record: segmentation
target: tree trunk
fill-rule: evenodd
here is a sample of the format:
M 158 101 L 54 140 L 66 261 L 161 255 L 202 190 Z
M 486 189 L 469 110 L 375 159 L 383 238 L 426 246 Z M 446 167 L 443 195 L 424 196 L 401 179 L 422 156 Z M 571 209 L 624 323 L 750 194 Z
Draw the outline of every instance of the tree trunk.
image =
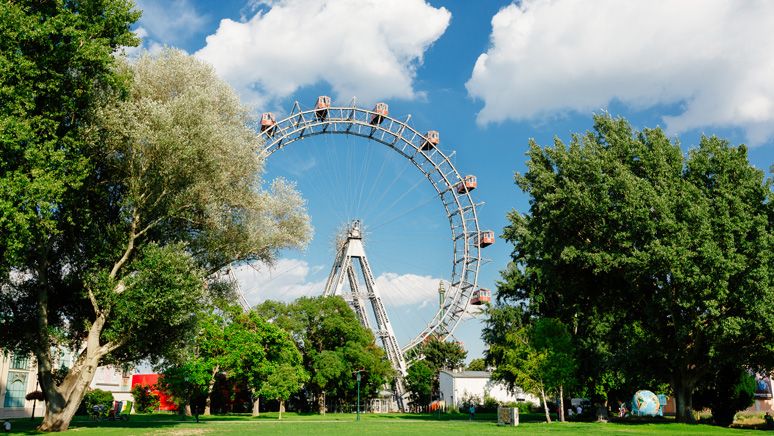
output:
M 544 407 L 545 414 L 547 423 L 551 423 L 552 422 L 550 416 L 549 410 L 547 404 L 545 392 L 543 387 L 541 386 L 540 392 Z
M 673 381 L 673 389 L 675 393 L 676 407 L 676 421 L 686 423 L 696 423 L 693 412 L 692 405 L 692 395 L 695 388 L 695 383 L 691 383 L 689 380 L 681 379 Z
M 41 387 L 46 397 L 46 412 L 38 430 L 47 432 L 52 431 L 64 431 L 68 429 L 69 425 L 83 398 L 87 387 L 91 384 L 101 358 L 117 347 L 113 344 L 99 345 L 99 338 L 106 319 L 104 314 L 99 314 L 89 330 L 86 342 L 86 347 L 82 352 L 59 386 L 55 385 L 52 377 L 50 351 L 37 349 L 36 354 L 39 366 L 39 377 L 41 381 Z
M 318 410 L 320 415 L 324 415 L 325 413 L 325 392 L 321 392 L 321 393 L 318 397 Z
M 184 412 L 183 412 L 185 416 L 192 416 L 192 411 L 190 403 L 189 403 L 185 405 Z
M 285 410 L 285 403 L 284 399 L 279 399 L 279 418 L 277 419 L 281 420 L 282 418 L 282 414 Z
M 559 384 L 559 406 L 558 410 L 560 423 L 561 422 L 565 422 L 565 415 L 563 399 L 563 385 Z
M 207 396 L 205 401 L 205 405 L 204 409 L 203 414 L 207 416 L 211 415 L 211 400 L 212 390 L 214 386 L 216 374 L 220 371 L 217 364 L 213 370 L 211 378 L 208 385 L 207 392 Z
M 92 381 L 99 361 L 99 357 L 93 356 L 87 359 L 79 359 L 59 387 L 54 386 L 46 388 L 47 406 L 43 420 L 38 430 L 47 432 L 54 431 L 64 431 L 68 429 L 70 423 L 82 400 L 87 388 Z
M 260 404 L 260 397 L 256 396 L 255 395 L 255 399 L 253 403 L 252 416 L 256 417 L 261 415 L 260 414 L 259 406 Z

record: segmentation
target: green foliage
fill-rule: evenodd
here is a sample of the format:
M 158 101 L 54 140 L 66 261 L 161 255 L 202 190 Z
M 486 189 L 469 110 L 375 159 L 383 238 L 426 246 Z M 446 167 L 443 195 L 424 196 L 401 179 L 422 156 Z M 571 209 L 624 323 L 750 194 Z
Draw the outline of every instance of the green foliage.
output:
M 539 410 L 540 408 L 534 403 L 527 401 L 515 401 L 513 402 L 507 402 L 502 404 L 503 407 L 513 407 L 519 410 L 520 416 L 528 413 L 533 413 L 533 410 Z
M 478 358 L 471 360 L 466 369 L 470 371 L 486 371 L 487 367 L 486 362 L 484 358 Z
M 289 332 L 303 357 L 303 365 L 310 378 L 306 386 L 309 393 L 321 399 L 323 395 L 334 404 L 343 402 L 352 403 L 356 398 L 356 382 L 354 371 L 363 370 L 361 384 L 361 397 L 370 398 L 376 395 L 383 385 L 392 381 L 393 371 L 381 348 L 375 344 L 373 334 L 367 329 L 361 326 L 354 313 L 341 297 L 321 297 L 311 298 L 303 297 L 288 305 L 277 302 L 266 302 L 256 307 L 255 311 L 273 324 Z
M 496 366 L 491 378 L 504 382 L 512 392 L 519 388 L 541 397 L 546 401 L 546 392 L 558 393 L 561 387 L 572 383 L 576 367 L 573 344 L 569 333 L 564 325 L 556 319 L 546 318 L 531 320 L 530 324 L 523 325 L 519 322 L 508 326 L 502 325 L 496 335 L 490 334 L 496 323 L 502 323 L 503 319 L 516 320 L 514 308 L 493 308 L 494 317 L 490 319 L 484 333 L 484 337 L 488 344 L 487 359 Z M 550 422 L 547 410 L 546 419 Z M 499 342 L 488 342 L 495 339 Z
M 715 371 L 710 377 L 706 377 L 693 396 L 693 408 L 698 411 L 708 408 L 712 411 L 712 420 L 717 425 L 728 427 L 733 423 L 735 414 L 751 406 L 754 402 L 754 396 L 756 388 L 756 378 L 745 369 L 732 366 Z
M 486 394 L 485 393 L 482 404 L 481 412 L 496 412 L 500 404 L 496 399 Z
M 428 406 L 432 400 L 433 388 L 436 374 L 427 362 L 423 360 L 416 361 L 408 368 L 405 380 L 406 387 L 410 395 L 410 401 L 413 406 L 422 407 Z
M 160 399 L 157 393 L 153 392 L 154 386 L 144 385 L 136 385 L 130 390 L 133 397 L 135 410 L 139 413 L 151 413 L 157 410 L 160 404 Z
M 112 408 L 114 401 L 113 393 L 99 389 L 93 389 L 85 393 L 82 402 L 82 406 L 84 409 L 84 413 L 90 415 L 95 413 L 95 406 L 98 406 L 101 410 L 101 416 L 106 417 Z
M 309 378 L 302 365 L 301 355 L 289 334 L 274 324 L 264 321 L 255 310 L 237 317 L 226 327 L 224 337 L 229 338 L 224 344 L 223 366 L 235 377 L 245 379 L 255 395 L 275 399 L 285 400 L 300 389 L 302 384 Z
M 62 206 L 74 200 L 73 194 L 83 185 L 92 169 L 89 157 L 82 152 L 90 146 L 84 139 L 95 110 L 113 93 L 126 91 L 126 80 L 113 70 L 115 59 L 113 54 L 118 47 L 137 45 L 138 39 L 128 28 L 141 16 L 127 0 L 106 0 L 98 2 L 76 1 L 7 1 L 0 3 L 0 75 L 2 82 L 0 89 L 0 235 L 0 273 L 7 276 L 9 269 L 22 265 L 30 265 L 39 254 L 35 251 L 50 237 L 61 235 L 68 219 L 77 215 L 74 211 Z
M 154 363 L 185 347 L 195 333 L 196 317 L 204 304 L 225 299 L 224 286 L 207 286 L 206 277 L 235 261 L 271 261 L 279 248 L 303 246 L 311 232 L 302 199 L 291 185 L 281 180 L 262 190 L 260 144 L 247 111 L 231 88 L 216 76 L 212 68 L 178 51 L 167 50 L 155 56 L 146 55 L 130 65 L 112 56 L 115 47 L 137 42 L 129 27 L 139 15 L 128 0 L 97 1 L 9 2 L 0 3 L 0 70 L 3 74 L 0 127 L 0 250 L 0 287 L 10 290 L 0 294 L 0 348 L 33 350 L 39 363 L 41 386 L 47 397 L 47 415 L 42 430 L 66 429 L 67 421 L 52 418 L 80 400 L 80 393 L 97 364 L 148 359 Z M 82 351 L 82 356 L 66 374 L 54 374 L 50 350 L 59 345 Z
M 428 364 L 436 373 L 443 369 L 453 370 L 463 367 L 464 361 L 467 355 L 467 351 L 465 351 L 461 344 L 457 342 L 449 342 L 441 340 L 435 337 L 431 337 L 422 344 L 419 351 L 425 358 Z
M 614 384 L 618 372 L 629 385 L 671 383 L 678 402 L 678 418 L 690 419 L 690 393 L 706 373 L 729 362 L 750 367 L 774 367 L 774 350 L 764 342 L 774 334 L 774 307 L 771 181 L 749 164 L 745 146 L 735 147 L 716 137 L 705 137 L 687 155 L 659 129 L 633 130 L 625 120 L 596 115 L 594 132 L 573 136 L 569 146 L 556 139 L 554 146 L 541 147 L 531 142 L 526 173 L 516 175 L 517 185 L 531 196 L 530 214 L 509 213 L 504 237 L 514 245 L 513 262 L 504 273 L 497 294 L 504 301 L 526 305 L 528 316 L 557 318 L 570 327 L 576 339 L 580 378 Z

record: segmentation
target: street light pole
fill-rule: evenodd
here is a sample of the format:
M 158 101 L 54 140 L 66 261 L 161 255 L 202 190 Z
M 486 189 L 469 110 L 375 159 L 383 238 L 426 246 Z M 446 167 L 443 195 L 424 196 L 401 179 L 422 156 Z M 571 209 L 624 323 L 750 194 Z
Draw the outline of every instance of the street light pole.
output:
M 357 371 L 357 377 L 356 375 L 357 383 L 357 416 L 356 420 L 360 422 L 360 389 L 361 375 L 360 371 Z

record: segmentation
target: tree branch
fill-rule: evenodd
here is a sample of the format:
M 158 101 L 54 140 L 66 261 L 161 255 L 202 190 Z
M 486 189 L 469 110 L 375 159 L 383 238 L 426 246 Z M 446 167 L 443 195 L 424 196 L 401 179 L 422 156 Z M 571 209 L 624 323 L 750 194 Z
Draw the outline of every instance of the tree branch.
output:
M 134 242 L 137 236 L 136 231 L 140 220 L 139 213 L 135 210 L 133 215 L 129 237 L 125 251 L 123 255 L 119 261 L 115 263 L 111 271 L 109 277 L 114 280 L 116 276 L 121 267 L 127 262 L 132 253 L 134 249 Z
M 90 286 L 86 286 L 87 291 L 88 293 L 89 299 L 91 302 L 96 315 L 99 315 L 100 311 L 96 298 L 95 294 L 93 292 Z

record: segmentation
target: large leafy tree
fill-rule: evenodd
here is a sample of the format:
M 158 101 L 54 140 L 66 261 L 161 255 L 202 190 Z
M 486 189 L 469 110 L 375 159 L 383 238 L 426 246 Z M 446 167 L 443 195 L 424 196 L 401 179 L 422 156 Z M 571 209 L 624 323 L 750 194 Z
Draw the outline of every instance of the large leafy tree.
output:
M 413 407 L 421 408 L 429 405 L 432 400 L 434 382 L 436 375 L 433 370 L 427 362 L 423 360 L 418 360 L 411 364 L 407 371 L 405 379 L 406 386 L 409 393 L 410 401 Z
M 204 308 L 197 318 L 197 323 L 193 328 L 194 332 L 185 344 L 173 352 L 167 354 L 157 369 L 162 375 L 160 383 L 164 388 L 175 400 L 181 412 L 188 412 L 192 409 L 199 414 L 209 415 L 211 407 L 211 397 L 217 374 L 223 370 L 225 357 L 226 328 L 236 314 L 240 313 L 241 308 L 231 306 L 227 304 L 221 304 L 215 307 L 211 306 Z M 227 287 L 227 283 L 218 283 L 223 287 Z M 202 403 L 201 411 L 198 407 L 198 403 Z
M 542 400 L 547 422 L 551 422 L 547 401 L 547 394 L 557 393 L 562 405 L 564 387 L 573 381 L 576 364 L 571 336 L 564 325 L 556 319 L 547 318 L 533 319 L 526 323 L 522 322 L 520 309 L 506 306 L 490 309 L 490 317 L 483 332 L 483 337 L 488 346 L 486 359 L 496 368 L 493 372 L 493 379 L 504 382 L 511 391 L 521 389 L 539 396 Z M 565 421 L 561 405 L 559 412 L 560 420 Z
M 419 354 L 423 356 L 423 360 L 432 373 L 431 384 L 431 396 L 438 396 L 440 391 L 439 386 L 439 374 L 441 370 L 455 370 L 463 367 L 467 352 L 459 342 L 450 341 L 446 341 L 434 336 L 430 336 L 417 350 Z
M 41 163 L 37 168 L 25 159 L 3 160 L 3 168 L 39 181 L 50 180 L 56 194 L 42 194 L 40 189 L 15 193 L 12 199 L 3 193 L 3 227 L 8 222 L 31 222 L 10 243 L 3 238 L 2 285 L 2 346 L 15 349 L 31 348 L 37 359 L 41 386 L 48 404 L 41 430 L 65 430 L 100 362 L 157 359 L 173 351 L 192 331 L 208 290 L 205 278 L 233 261 L 270 261 L 278 248 L 302 245 L 310 233 L 301 198 L 286 183 L 276 182 L 269 191 L 261 191 L 259 143 L 247 112 L 231 89 L 209 67 L 181 53 L 168 50 L 157 56 L 144 56 L 131 65 L 113 69 L 112 77 L 124 77 L 132 83 L 125 95 L 105 85 L 97 93 L 108 101 L 90 109 L 86 116 L 62 119 L 50 142 L 11 139 L 20 154 Z M 93 20 L 94 25 L 128 27 L 128 18 L 136 18 L 126 2 L 51 2 L 43 2 L 45 14 L 78 15 L 67 20 Z M 61 383 L 54 382 L 51 350 L 64 345 L 81 352 Z M 32 29 L 48 17 L 34 7 L 5 2 L 2 11 Z M 84 25 L 88 29 L 71 37 L 74 48 L 82 44 L 109 59 L 112 45 L 94 46 L 103 31 Z M 60 141 L 56 135 L 77 120 L 79 136 Z M 80 80 L 93 72 L 65 66 L 60 74 Z M 60 184 L 57 171 L 78 174 L 79 180 Z M 81 89 L 49 88 L 48 93 L 81 95 Z M 58 159 L 65 159 L 62 169 L 49 169 Z M 65 24 L 55 21 L 47 31 L 52 32 Z M 110 64 L 106 60 L 103 74 L 108 75 Z M 58 101 L 50 105 L 71 107 Z M 116 45 L 125 41 L 115 36 Z
M 280 420 L 285 400 L 300 389 L 309 377 L 302 364 L 302 357 L 289 333 L 261 318 L 257 312 L 253 311 L 236 317 L 225 329 L 224 353 L 222 359 L 224 367 L 234 378 L 245 380 L 253 395 L 254 406 L 253 416 L 259 415 L 259 397 L 263 396 L 280 401 Z
M 677 401 L 678 420 L 692 421 L 691 398 L 695 387 L 712 369 L 730 363 L 755 368 L 774 367 L 774 349 L 768 340 L 774 333 L 774 290 L 772 283 L 772 182 L 748 162 L 745 146 L 733 146 L 717 137 L 703 137 L 698 146 L 684 155 L 678 143 L 670 141 L 661 129 L 633 130 L 625 120 L 603 115 L 595 117 L 594 132 L 573 136 L 569 146 L 558 140 L 545 148 L 531 142 L 527 172 L 516 176 L 517 185 L 531 196 L 530 213 L 511 212 L 504 237 L 514 244 L 513 265 L 506 270 L 499 294 L 505 301 L 527 303 L 529 314 L 560 319 L 571 328 L 578 341 L 581 370 L 601 377 L 618 369 L 631 380 L 670 384 Z
M 335 404 L 350 403 L 355 401 L 356 385 L 355 371 L 362 370 L 361 390 L 365 398 L 373 397 L 386 384 L 390 383 L 393 378 L 392 368 L 383 351 L 375 343 L 373 334 L 359 323 L 355 314 L 341 297 L 303 297 L 290 304 L 270 301 L 264 303 L 255 309 L 259 314 L 276 325 L 290 332 L 303 356 L 304 367 L 311 377 L 306 385 L 310 397 L 316 397 L 319 412 L 324 413 L 326 409 L 326 402 Z

